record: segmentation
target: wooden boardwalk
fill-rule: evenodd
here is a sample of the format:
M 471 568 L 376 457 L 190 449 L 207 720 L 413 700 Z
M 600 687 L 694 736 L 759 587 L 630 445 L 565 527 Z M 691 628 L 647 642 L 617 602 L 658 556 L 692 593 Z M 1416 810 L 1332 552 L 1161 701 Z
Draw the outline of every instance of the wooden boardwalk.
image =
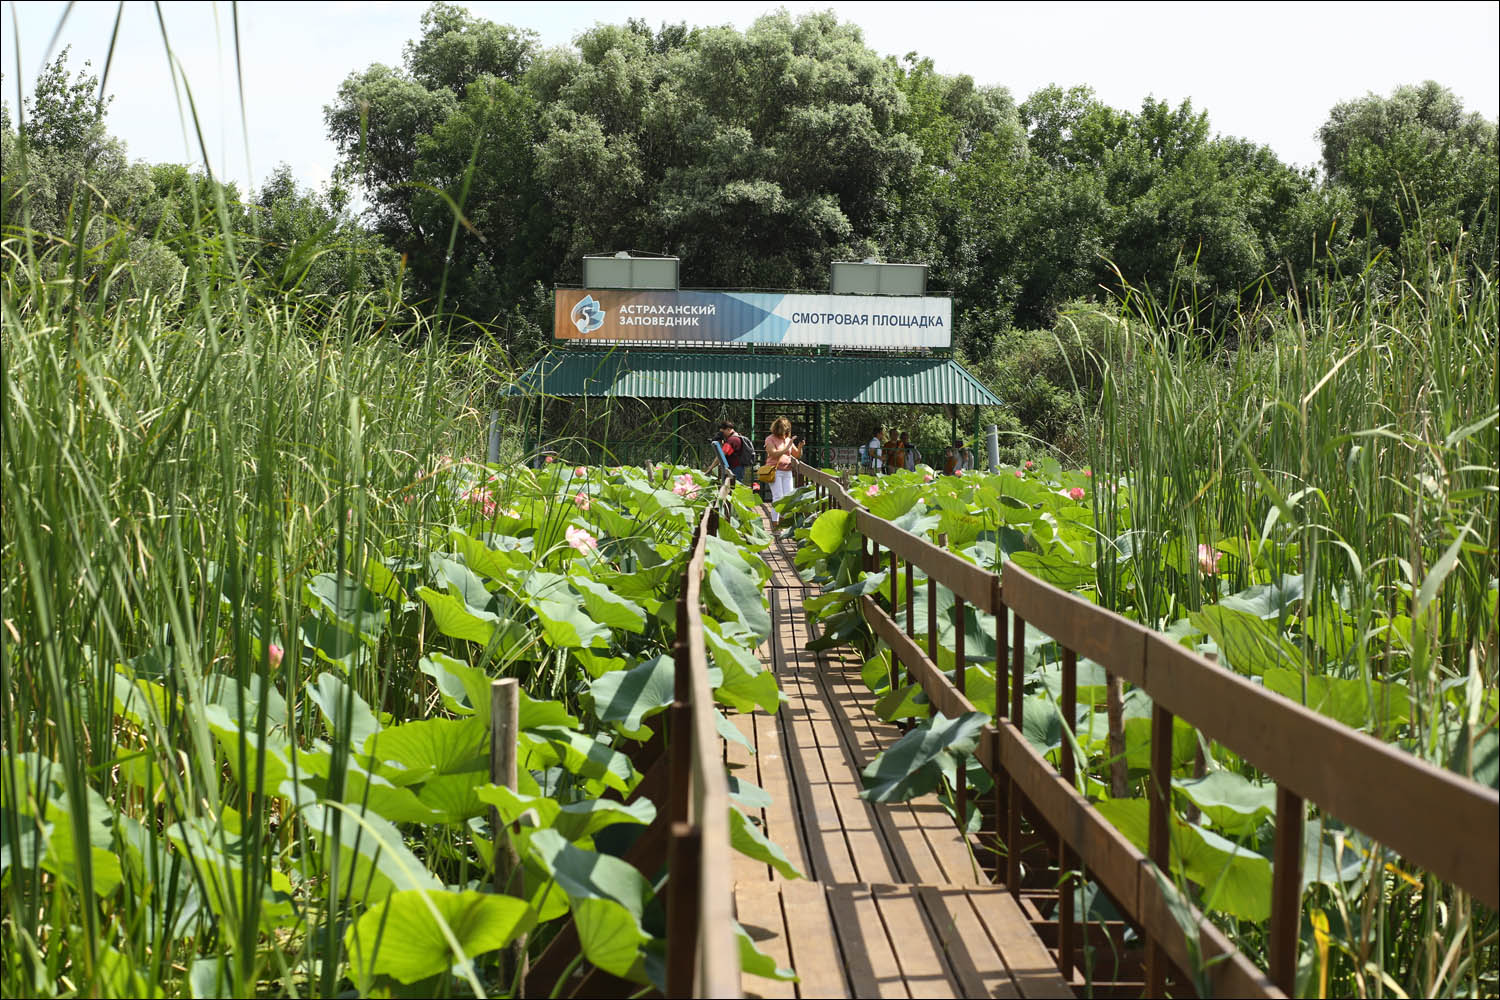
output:
M 746 975 L 743 984 L 746 995 L 768 997 L 1070 997 L 1075 994 L 1035 929 L 1036 912 L 990 880 L 944 808 L 932 796 L 906 804 L 873 805 L 858 798 L 861 769 L 901 734 L 872 711 L 875 697 L 860 678 L 860 661 L 838 650 L 814 654 L 803 647 L 813 635 L 802 607 L 807 588 L 792 566 L 793 544 L 779 540 L 765 555 L 771 566 L 772 640 L 760 651 L 763 664 L 774 670 L 786 700 L 775 717 L 759 714 L 730 717 L 757 752 L 730 743 L 727 756 L 733 771 L 767 790 L 774 802 L 758 814 L 768 835 L 808 878 L 788 881 L 767 866 L 735 854 L 734 891 L 738 920 L 765 951 L 800 975 L 800 983 L 783 983 Z

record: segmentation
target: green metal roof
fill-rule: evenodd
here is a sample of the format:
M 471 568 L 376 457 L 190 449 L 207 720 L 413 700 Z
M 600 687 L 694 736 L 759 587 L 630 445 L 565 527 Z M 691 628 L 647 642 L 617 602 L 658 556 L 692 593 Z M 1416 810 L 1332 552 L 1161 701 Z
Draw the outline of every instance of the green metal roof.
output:
M 557 397 L 624 397 L 928 405 L 967 404 L 1000 405 L 1000 400 L 953 359 L 930 357 L 862 357 L 622 349 L 609 350 L 554 350 L 536 364 L 508 391 L 508 395 L 526 395 L 538 392 Z

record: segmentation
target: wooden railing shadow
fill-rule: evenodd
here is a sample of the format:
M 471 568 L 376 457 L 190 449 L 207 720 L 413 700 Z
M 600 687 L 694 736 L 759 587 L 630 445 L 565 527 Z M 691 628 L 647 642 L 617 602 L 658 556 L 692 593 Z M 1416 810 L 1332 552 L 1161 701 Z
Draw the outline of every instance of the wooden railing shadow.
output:
M 954 675 L 938 668 L 936 586 L 952 590 L 960 622 L 966 605 L 996 617 L 996 719 L 985 727 L 975 754 L 995 781 L 988 836 L 1011 847 L 1022 843 L 1022 819 L 1048 838 L 1057 872 L 1055 949 L 1059 971 L 1071 977 L 1082 946 L 1073 893 L 1081 875 L 1094 881 L 1145 940 L 1144 980 L 1147 996 L 1162 996 L 1168 981 L 1219 996 L 1280 996 L 1294 993 L 1301 917 L 1304 833 L 1308 803 L 1399 853 L 1408 863 L 1452 884 L 1490 908 L 1500 908 L 1500 793 L 1426 762 L 1261 687 L 1163 636 L 1050 585 L 1008 563 L 1002 573 L 992 573 L 867 511 L 833 476 L 799 462 L 794 471 L 829 504 L 854 513 L 854 528 L 868 541 L 867 569 L 890 568 L 889 610 L 871 595 L 860 598 L 865 618 L 937 710 L 950 718 L 976 709 L 965 696 L 964 628 L 955 629 Z M 1260 969 L 1199 911 L 1174 882 L 1169 866 L 1174 715 L 1254 766 L 1277 784 L 1268 970 Z M 1082 654 L 1152 698 L 1148 848 L 1144 854 L 1078 793 L 1072 740 L 1064 738 L 1057 769 L 1023 735 L 1024 648 L 1028 625 L 1048 634 L 1062 649 L 1061 718 L 1072 736 L 1077 716 L 1077 659 Z M 914 638 L 913 606 L 914 566 L 926 572 L 929 587 L 927 649 Z M 1011 849 L 997 878 L 1019 897 L 1021 851 Z M 904 561 L 905 629 L 895 620 Z M 960 767 L 955 799 L 965 815 L 967 790 Z

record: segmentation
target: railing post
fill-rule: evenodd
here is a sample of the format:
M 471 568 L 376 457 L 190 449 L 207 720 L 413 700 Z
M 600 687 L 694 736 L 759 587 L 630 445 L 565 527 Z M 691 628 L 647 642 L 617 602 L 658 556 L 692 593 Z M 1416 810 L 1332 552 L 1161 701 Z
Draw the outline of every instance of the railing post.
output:
M 892 549 L 890 553 L 890 615 L 894 621 L 899 608 L 898 588 L 899 566 L 897 553 Z M 898 678 L 904 673 L 905 677 L 904 683 L 910 683 L 911 673 L 909 669 L 903 672 L 900 666 L 900 660 L 892 653 L 891 661 L 890 678 L 891 689 L 896 691 Z M 908 572 L 910 569 L 910 562 L 908 562 Z
M 1006 629 L 1006 614 L 1000 578 L 997 574 L 993 579 L 991 604 L 995 611 L 996 652 L 995 667 L 995 725 L 997 732 L 1008 716 L 1008 647 Z M 997 883 L 1003 879 L 1003 868 L 998 851 L 1008 825 L 1008 811 L 1012 794 L 1010 774 L 1002 765 L 999 755 L 1000 741 L 995 742 L 996 757 L 991 764 L 991 772 L 994 778 L 994 834 L 997 850 L 994 867 L 994 878 Z
M 700 886 L 701 830 L 685 822 L 672 822 L 667 890 L 667 956 L 666 995 L 670 997 L 694 997 L 700 921 L 698 899 Z
M 929 660 L 936 666 L 938 661 L 939 638 L 938 633 L 937 598 L 937 581 L 934 574 L 928 573 L 928 598 L 927 602 L 928 620 L 928 652 Z M 946 549 L 947 543 L 947 533 L 940 533 L 937 540 L 938 548 Z
M 1290 997 L 1295 989 L 1302 895 L 1302 866 L 1304 847 L 1305 801 L 1283 784 L 1278 784 L 1273 877 L 1273 894 L 1270 933 L 1270 955 L 1269 970 L 1272 981 Z
M 1025 622 L 1020 616 L 1012 612 L 1012 642 L 1011 646 L 1012 662 L 1011 706 L 1010 721 L 1019 733 L 1023 731 L 1023 705 Z M 1007 821 L 1007 849 L 1006 882 L 1013 896 L 1019 899 L 1020 891 L 1020 835 L 1021 803 L 1014 796 L 1011 801 Z
M 1072 874 L 1076 860 L 1065 836 L 1060 834 L 1058 847 L 1059 867 L 1059 969 L 1065 978 L 1071 978 L 1074 964 L 1075 932 L 1075 888 L 1078 880 Z M 1074 649 L 1064 646 L 1062 659 L 1061 704 L 1064 731 L 1060 755 L 1060 772 L 1070 788 L 1076 787 L 1076 762 L 1073 745 L 1076 734 L 1077 706 L 1077 657 Z
M 954 650 L 955 664 L 954 673 L 955 683 L 960 695 L 966 697 L 965 677 L 966 655 L 966 604 L 963 598 L 955 593 L 955 646 Z M 967 840 L 967 762 L 960 758 L 956 770 L 956 780 L 955 797 L 960 829 Z
M 915 635 L 914 613 L 914 565 L 909 559 L 905 565 L 905 593 L 906 631 L 909 638 Z
M 893 620 L 897 614 L 899 606 L 898 599 L 898 586 L 899 564 L 898 557 L 894 550 L 890 550 L 890 612 Z
M 674 700 L 669 711 L 669 777 L 667 818 L 669 823 L 688 821 L 692 755 L 691 694 L 691 665 L 688 611 L 687 584 L 685 578 L 676 603 L 676 619 L 677 629 L 673 644 L 674 666 Z M 699 539 L 695 530 L 692 550 L 696 550 Z
M 1150 752 L 1151 775 L 1148 832 L 1148 857 L 1158 868 L 1165 891 L 1174 891 L 1170 863 L 1170 818 L 1172 790 L 1173 715 L 1157 702 L 1153 705 Z M 1166 960 L 1164 951 L 1154 938 L 1148 938 L 1146 950 L 1146 996 L 1161 996 L 1165 994 Z
M 519 681 L 513 677 L 493 680 L 491 687 L 491 732 L 490 776 L 493 783 L 515 791 L 517 784 L 517 765 L 519 694 Z M 520 863 L 510 836 L 500 821 L 498 810 L 492 807 L 490 813 L 493 853 L 492 887 L 496 893 L 518 894 L 518 887 L 511 884 L 520 868 Z M 507 948 L 502 964 L 502 980 L 518 982 L 523 993 L 526 974 L 526 956 L 525 937 L 521 936 Z

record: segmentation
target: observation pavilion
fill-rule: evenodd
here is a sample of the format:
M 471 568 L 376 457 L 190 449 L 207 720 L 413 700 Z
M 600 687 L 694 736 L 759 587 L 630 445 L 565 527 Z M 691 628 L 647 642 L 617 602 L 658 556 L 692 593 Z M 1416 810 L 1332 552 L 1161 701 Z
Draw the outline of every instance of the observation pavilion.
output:
M 840 454 L 850 455 L 861 441 L 840 442 L 848 449 L 835 451 L 827 430 L 830 405 L 863 404 L 946 409 L 956 438 L 962 406 L 972 410 L 976 446 L 979 438 L 979 407 L 1001 402 L 951 355 L 951 299 L 926 294 L 926 265 L 835 262 L 829 293 L 751 292 L 679 289 L 677 258 L 619 255 L 584 258 L 584 287 L 555 289 L 553 348 L 504 393 L 538 403 L 524 420 L 527 454 L 547 443 L 546 404 L 548 400 L 622 400 L 699 402 L 709 414 L 731 403 L 748 404 L 750 426 L 738 428 L 758 446 L 772 414 L 789 416 L 807 441 L 809 460 L 831 466 Z M 672 407 L 672 440 L 661 442 L 660 459 L 682 460 L 681 407 Z

